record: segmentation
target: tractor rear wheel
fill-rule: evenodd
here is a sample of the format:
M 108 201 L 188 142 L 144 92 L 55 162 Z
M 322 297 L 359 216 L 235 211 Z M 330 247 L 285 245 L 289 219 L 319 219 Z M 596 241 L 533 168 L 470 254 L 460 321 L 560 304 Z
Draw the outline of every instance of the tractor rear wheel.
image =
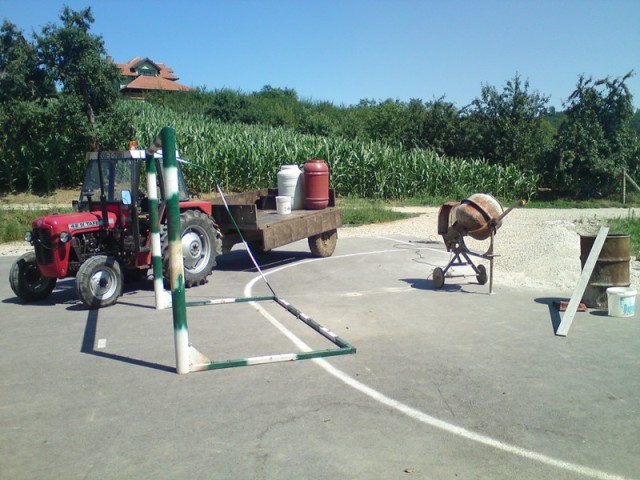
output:
M 90 309 L 95 309 L 109 306 L 115 303 L 122 293 L 123 283 L 123 276 L 119 262 L 112 257 L 104 255 L 99 255 L 90 258 L 81 265 L 76 276 L 76 291 L 79 299 Z
M 35 252 L 31 251 L 24 254 L 15 262 L 11 268 L 9 277 L 10 285 L 14 293 L 20 298 L 26 302 L 41 300 L 47 298 L 51 293 L 55 287 L 57 279 L 42 276 L 37 265 Z
M 187 288 L 205 284 L 216 265 L 216 256 L 221 254 L 221 246 L 214 223 L 208 215 L 198 210 L 187 210 L 180 215 L 181 239 L 181 248 L 183 255 L 184 277 L 184 283 Z M 166 284 L 170 286 L 170 254 L 168 232 L 168 227 L 164 225 L 161 233 L 163 273 Z

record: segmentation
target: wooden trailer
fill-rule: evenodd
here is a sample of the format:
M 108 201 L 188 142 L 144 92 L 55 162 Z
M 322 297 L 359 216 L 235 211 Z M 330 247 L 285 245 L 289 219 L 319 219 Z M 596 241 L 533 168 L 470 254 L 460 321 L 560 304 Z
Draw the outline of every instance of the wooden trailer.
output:
M 312 210 L 293 210 L 288 214 L 279 214 L 276 209 L 276 201 L 277 189 L 262 189 L 251 191 L 224 195 L 230 211 L 228 211 L 221 197 L 212 199 L 213 207 L 212 216 L 223 234 L 222 245 L 223 254 L 230 252 L 234 244 L 243 242 L 237 229 L 256 253 L 265 253 L 271 250 L 307 238 L 311 254 L 318 257 L 332 256 L 337 242 L 337 230 L 342 224 L 341 212 L 335 205 L 335 192 L 330 189 L 328 208 Z

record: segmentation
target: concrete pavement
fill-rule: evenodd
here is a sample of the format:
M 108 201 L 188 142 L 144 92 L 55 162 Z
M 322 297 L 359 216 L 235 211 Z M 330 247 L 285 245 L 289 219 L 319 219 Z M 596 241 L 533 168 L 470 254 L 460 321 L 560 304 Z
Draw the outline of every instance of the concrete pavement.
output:
M 442 290 L 435 290 L 428 277 L 435 266 L 444 266 L 448 258 L 441 244 L 402 238 L 341 238 L 333 258 L 311 259 L 303 241 L 264 256 L 266 277 L 280 296 L 357 347 L 356 355 L 176 375 L 171 311 L 155 312 L 151 282 L 131 285 L 116 306 L 89 312 L 76 300 L 73 280 L 62 280 L 48 301 L 25 305 L 15 298 L 6 281 L 1 284 L 0 479 L 214 478 L 219 479 L 365 479 L 422 478 L 509 479 L 640 478 L 640 318 L 612 318 L 600 311 L 577 313 L 567 339 L 553 334 L 560 317 L 550 304 L 556 298 L 568 299 L 572 292 L 552 292 L 496 286 L 494 296 L 472 278 L 448 280 Z M 188 309 L 189 341 L 213 360 L 293 352 L 304 348 L 332 348 L 331 344 L 270 301 L 257 304 L 237 304 Z M 241 249 L 221 259 L 208 285 L 186 291 L 189 300 L 268 294 L 268 290 Z M 1 257 L 0 274 L 7 278 L 13 257 Z

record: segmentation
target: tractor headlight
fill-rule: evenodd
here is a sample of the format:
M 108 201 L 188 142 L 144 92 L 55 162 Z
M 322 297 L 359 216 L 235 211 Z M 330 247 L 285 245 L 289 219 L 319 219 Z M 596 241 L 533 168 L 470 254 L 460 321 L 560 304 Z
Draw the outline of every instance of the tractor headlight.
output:
M 71 239 L 71 235 L 69 232 L 65 231 L 63 231 L 62 233 L 61 231 L 59 238 L 60 238 L 60 242 L 65 243 L 69 242 Z
M 24 240 L 30 243 L 31 243 L 33 239 L 32 233 L 31 231 L 27 231 L 24 236 Z

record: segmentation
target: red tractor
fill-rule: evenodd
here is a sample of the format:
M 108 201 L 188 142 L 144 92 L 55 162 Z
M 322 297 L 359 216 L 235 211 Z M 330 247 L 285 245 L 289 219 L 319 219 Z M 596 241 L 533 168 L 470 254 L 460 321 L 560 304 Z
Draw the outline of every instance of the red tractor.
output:
M 151 227 L 149 219 L 149 202 L 146 196 L 145 150 L 133 150 L 93 153 L 87 154 L 87 168 L 79 201 L 73 203 L 78 212 L 45 216 L 32 221 L 32 229 L 24 238 L 34 246 L 33 250 L 20 257 L 10 269 L 10 285 L 15 294 L 26 302 L 44 299 L 50 295 L 59 279 L 74 277 L 78 298 L 89 308 L 107 307 L 115 302 L 121 294 L 125 279 L 135 280 L 146 274 L 151 265 Z M 221 233 L 211 216 L 211 202 L 191 201 L 180 169 L 178 167 L 185 287 L 205 284 L 216 263 L 216 257 L 221 251 Z M 152 161 L 156 162 L 164 273 L 168 275 L 168 248 L 161 155 L 157 152 Z

